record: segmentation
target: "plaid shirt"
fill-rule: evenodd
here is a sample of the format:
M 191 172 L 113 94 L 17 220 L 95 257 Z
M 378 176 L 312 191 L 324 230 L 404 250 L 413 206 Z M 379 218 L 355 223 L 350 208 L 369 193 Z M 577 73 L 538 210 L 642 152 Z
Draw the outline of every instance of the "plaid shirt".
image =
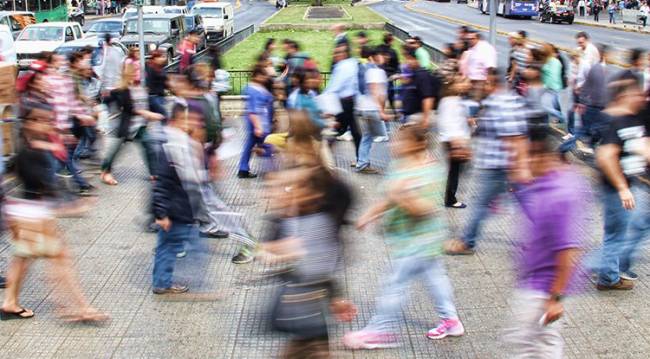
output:
M 481 109 L 478 115 L 478 119 L 477 138 L 475 142 L 475 156 L 474 163 L 477 169 L 507 169 L 510 165 L 510 149 L 503 137 L 525 135 L 527 131 L 527 113 L 525 102 L 523 98 L 515 94 L 506 92 L 492 94 L 481 102 Z
M 46 77 L 50 95 L 51 95 L 49 102 L 52 106 L 55 114 L 55 124 L 57 129 L 64 132 L 68 131 L 73 127 L 72 118 L 74 115 L 87 114 L 87 113 L 75 93 L 75 85 L 72 79 L 68 76 L 57 73 L 53 73 Z

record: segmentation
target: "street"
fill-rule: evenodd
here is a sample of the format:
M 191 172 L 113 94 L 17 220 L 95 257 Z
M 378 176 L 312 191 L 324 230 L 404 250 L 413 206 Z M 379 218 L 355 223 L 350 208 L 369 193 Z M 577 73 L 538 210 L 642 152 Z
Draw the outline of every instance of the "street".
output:
M 398 1 L 385 1 L 372 5 L 372 8 L 390 20 L 396 25 L 420 37 L 427 43 L 436 47 L 440 47 L 455 38 L 458 27 L 462 25 L 479 26 L 486 39 L 489 33 L 485 30 L 489 27 L 489 16 L 481 14 L 479 10 L 463 4 L 458 4 L 454 2 L 442 3 L 431 1 L 406 2 Z M 587 31 L 591 36 L 594 43 L 603 43 L 609 45 L 616 59 L 622 62 L 625 51 L 637 47 L 642 47 L 650 42 L 650 35 L 576 24 L 556 24 L 540 23 L 535 20 L 511 19 L 497 17 L 497 30 L 507 32 L 523 30 L 527 31 L 530 39 L 537 41 L 549 42 L 561 48 L 572 49 L 576 47 L 575 34 L 580 31 Z M 497 50 L 499 54 L 499 66 L 506 66 L 509 47 L 506 36 L 499 35 L 497 41 Z M 452 22 L 448 19 L 443 19 L 410 10 L 406 6 L 413 6 L 413 9 L 435 13 L 459 22 Z

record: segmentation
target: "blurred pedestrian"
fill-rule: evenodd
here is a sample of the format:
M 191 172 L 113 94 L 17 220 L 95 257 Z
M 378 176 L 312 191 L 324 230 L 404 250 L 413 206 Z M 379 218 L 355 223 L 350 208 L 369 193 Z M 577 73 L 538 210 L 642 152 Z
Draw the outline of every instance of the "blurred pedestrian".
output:
M 364 76 L 359 78 L 360 84 L 355 106 L 358 116 L 359 125 L 362 136 L 358 152 L 358 157 L 356 165 L 356 171 L 360 173 L 371 174 L 375 174 L 379 171 L 370 165 L 370 154 L 375 137 L 386 137 L 386 130 L 385 121 L 389 121 L 391 117 L 385 112 L 385 106 L 387 94 L 387 77 L 385 72 L 381 67 L 384 62 L 383 55 L 376 49 L 367 47 L 362 49 L 362 57 L 366 59 L 366 63 L 360 65 L 360 71 L 363 71 Z
M 558 58 L 554 46 L 548 43 L 544 43 L 542 50 L 542 53 L 545 58 L 541 69 L 541 77 L 542 83 L 545 89 L 545 93 L 542 101 L 545 109 L 550 115 L 556 118 L 558 122 L 562 123 L 565 122 L 565 118 L 562 112 L 560 101 L 560 93 L 564 88 L 562 73 L 562 64 Z
M 142 79 L 141 75 L 141 71 L 139 57 L 139 47 L 129 47 L 127 57 L 123 62 L 123 66 L 122 70 L 123 72 L 127 66 L 133 68 L 134 76 L 133 82 L 140 85 Z
M 432 69 L 432 64 L 430 55 L 428 51 L 424 48 L 422 40 L 419 36 L 413 36 L 407 40 L 406 44 L 410 46 L 415 49 L 415 54 L 417 58 L 421 68 L 425 69 L 429 71 Z
M 469 110 L 463 102 L 462 96 L 466 95 L 470 88 L 470 83 L 457 75 L 446 86 L 444 94 L 440 102 L 437 112 L 436 122 L 439 135 L 439 140 L 445 148 L 447 152 L 448 166 L 448 171 L 444 202 L 444 206 L 459 209 L 466 208 L 466 204 L 457 200 L 456 194 L 463 165 L 469 161 L 471 157 L 471 131 L 469 123 Z
M 112 169 L 113 163 L 122 147 L 129 140 L 138 140 L 143 149 L 144 156 L 150 177 L 153 179 L 154 173 L 155 154 L 147 135 L 147 121 L 161 121 L 164 119 L 163 115 L 148 110 L 147 92 L 137 83 L 137 69 L 133 66 L 129 65 L 125 65 L 122 75 L 122 80 L 119 88 L 112 91 L 108 101 L 116 103 L 120 112 L 120 120 L 114 142 L 107 152 L 101 167 L 102 171 L 100 177 L 102 182 L 109 185 L 117 185 L 118 181 L 112 176 Z
M 194 56 L 197 52 L 197 48 L 200 41 L 198 30 L 192 29 L 188 34 L 181 42 L 178 48 L 178 52 L 180 55 L 179 69 L 182 74 L 184 72 L 192 65 Z
M 395 85 L 396 75 L 398 74 L 400 66 L 398 54 L 393 47 L 393 34 L 386 32 L 383 37 L 383 42 L 378 47 L 379 52 L 382 53 L 385 60 L 382 67 L 388 78 L 388 82 L 387 97 L 390 108 L 395 112 L 396 109 L 395 104 Z
M 597 285 L 597 290 L 631 290 L 638 276 L 631 271 L 631 263 L 643 235 L 627 237 L 630 222 L 634 216 L 647 223 L 647 190 L 634 176 L 646 173 L 650 159 L 650 132 L 648 132 L 648 122 L 640 116 L 646 104 L 643 93 L 635 77 L 628 74 L 615 78 L 610 85 L 612 100 L 603 113 L 604 121 L 608 126 L 603 135 L 603 140 L 596 153 L 597 164 L 603 173 L 602 194 L 604 209 L 604 236 Z M 641 209 L 637 208 L 639 203 Z
M 531 173 L 534 180 L 528 184 L 518 187 L 514 193 L 522 207 L 521 234 L 517 249 L 515 266 L 516 278 L 515 289 L 510 301 L 512 313 L 504 338 L 512 358 L 563 358 L 563 342 L 560 330 L 564 313 L 563 301 L 575 283 L 576 267 L 583 245 L 577 232 L 586 218 L 583 212 L 588 185 L 577 171 L 565 164 L 552 141 L 551 129 L 545 124 L 531 126 L 529 133 L 530 146 L 529 153 Z
M 436 95 L 440 92 L 440 83 L 436 77 L 431 76 L 429 71 L 421 67 L 413 48 L 404 47 L 404 63 L 409 72 L 409 76 L 406 82 L 403 75 L 403 82 L 401 94 L 402 104 L 402 111 L 406 122 L 419 122 L 423 128 L 428 128 L 430 124 L 432 112 L 435 104 Z
M 166 106 L 166 90 L 169 88 L 167 84 L 168 80 L 167 72 L 165 68 L 167 64 L 167 59 L 165 53 L 159 50 L 153 50 L 146 64 L 146 74 L 148 94 L 148 105 L 150 110 L 161 115 L 166 119 L 168 118 Z
M 262 150 L 266 156 L 270 155 L 268 146 L 264 145 L 264 139 L 271 131 L 273 113 L 270 110 L 273 99 L 273 95 L 269 92 L 265 86 L 269 78 L 266 68 L 258 65 L 253 70 L 251 77 L 251 81 L 246 87 L 244 92 L 247 97 L 245 115 L 245 123 L 247 131 L 247 135 L 239 165 L 238 178 L 244 179 L 249 178 L 256 178 L 257 174 L 250 172 L 250 160 L 253 150 L 256 146 Z
M 523 183 L 530 181 L 530 174 L 525 153 L 527 127 L 526 106 L 524 99 L 504 88 L 503 81 L 496 70 L 491 70 L 485 87 L 486 96 L 481 102 L 481 109 L 478 115 L 477 121 L 475 155 L 473 161 L 475 167 L 481 172 L 477 177 L 483 185 L 482 190 L 478 192 L 472 202 L 472 212 L 461 239 L 449 241 L 446 251 L 450 254 L 473 254 L 475 249 L 480 227 L 488 216 L 490 204 L 501 195 L 506 193 L 508 188 L 508 182 Z
M 473 86 L 477 87 L 479 91 L 484 84 L 488 75 L 489 69 L 497 67 L 497 60 L 496 51 L 493 46 L 481 38 L 478 32 L 473 31 L 468 33 L 467 37 L 469 44 L 469 49 L 461 56 L 460 65 L 461 73 L 473 83 Z

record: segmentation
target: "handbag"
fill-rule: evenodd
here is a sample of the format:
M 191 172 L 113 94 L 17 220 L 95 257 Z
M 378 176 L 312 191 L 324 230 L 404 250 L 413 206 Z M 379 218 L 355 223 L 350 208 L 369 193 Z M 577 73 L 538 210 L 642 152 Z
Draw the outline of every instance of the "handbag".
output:
M 472 151 L 468 140 L 462 139 L 454 139 L 449 142 L 450 151 L 449 149 L 449 155 L 452 160 L 465 162 L 471 160 L 472 155 Z
M 322 336 L 327 334 L 327 321 L 326 317 L 329 303 L 330 291 L 330 281 L 316 281 L 307 283 L 291 282 L 285 284 L 281 287 L 274 303 L 271 318 L 271 324 L 274 329 L 281 332 L 300 335 L 302 337 L 315 337 Z

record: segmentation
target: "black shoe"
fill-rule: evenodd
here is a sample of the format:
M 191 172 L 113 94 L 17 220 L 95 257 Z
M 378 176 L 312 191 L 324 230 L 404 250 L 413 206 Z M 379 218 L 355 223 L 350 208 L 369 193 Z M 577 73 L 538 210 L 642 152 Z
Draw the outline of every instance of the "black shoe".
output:
M 237 177 L 241 179 L 249 179 L 256 178 L 257 176 L 257 174 L 252 173 L 248 171 L 239 171 Z
M 246 247 L 242 247 L 239 253 L 232 258 L 232 263 L 237 264 L 244 264 L 252 262 L 254 260 L 254 256 L 253 252 L 250 248 Z
M 229 233 L 225 231 L 219 230 L 212 230 L 214 231 L 210 231 L 202 232 L 203 235 L 207 237 L 213 238 L 224 239 L 229 237 Z
M 0 276 L 0 288 L 6 288 L 6 278 L 2 276 Z
M 96 189 L 97 188 L 91 185 L 86 185 L 88 186 L 81 187 L 78 192 L 79 196 L 87 197 L 92 196 L 97 196 Z

